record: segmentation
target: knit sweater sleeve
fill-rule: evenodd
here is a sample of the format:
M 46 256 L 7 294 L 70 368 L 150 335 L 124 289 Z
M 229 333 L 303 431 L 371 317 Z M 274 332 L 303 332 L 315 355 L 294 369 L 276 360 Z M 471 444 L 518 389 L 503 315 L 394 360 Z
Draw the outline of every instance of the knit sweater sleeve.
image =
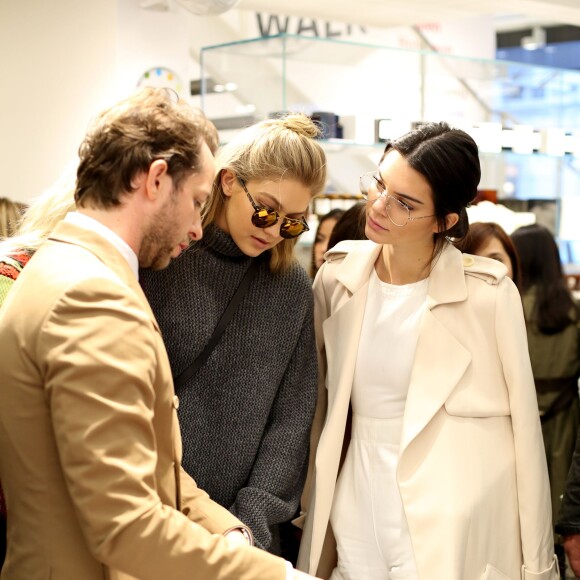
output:
M 294 516 L 297 509 L 306 474 L 310 431 L 316 403 L 317 391 L 317 368 L 313 321 L 313 298 L 308 288 L 307 307 L 301 331 L 277 394 L 247 486 L 240 489 L 230 511 L 252 529 L 257 546 L 267 550 L 272 541 L 271 526 L 288 520 Z

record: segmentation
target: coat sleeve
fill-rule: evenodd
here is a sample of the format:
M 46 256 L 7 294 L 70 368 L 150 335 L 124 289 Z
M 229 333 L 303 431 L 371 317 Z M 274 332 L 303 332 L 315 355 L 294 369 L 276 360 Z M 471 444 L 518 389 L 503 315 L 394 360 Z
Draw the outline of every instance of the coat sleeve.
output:
M 68 289 L 46 316 L 37 340 L 37 360 L 43 361 L 45 394 L 51 415 L 51 426 L 64 479 L 88 548 L 96 559 L 106 566 L 144 580 L 170 577 L 174 580 L 190 580 L 194 575 L 209 580 L 237 578 L 248 580 L 259 578 L 265 580 L 286 578 L 284 560 L 250 547 L 232 548 L 223 536 L 212 534 L 177 510 L 163 503 L 156 491 L 157 448 L 153 412 L 156 394 L 153 386 L 157 370 L 157 344 L 153 327 L 137 296 L 122 285 L 117 286 L 109 280 L 94 279 L 84 281 Z
M 311 497 L 315 467 L 315 460 L 318 444 L 323 428 L 327 411 L 327 401 L 326 378 L 327 366 L 324 347 L 324 340 L 322 327 L 325 319 L 330 315 L 328 302 L 324 287 L 324 277 L 328 264 L 324 263 L 318 273 L 313 286 L 314 296 L 314 323 L 316 348 L 318 368 L 317 385 L 317 403 L 310 436 L 310 446 L 307 475 L 301 499 L 301 515 L 295 522 L 298 527 L 302 527 L 306 516 Z
M 247 485 L 239 491 L 231 511 L 252 529 L 256 545 L 264 549 L 269 549 L 272 541 L 271 526 L 288 520 L 296 514 L 306 475 L 308 454 L 309 436 L 316 404 L 317 374 L 313 321 L 313 307 L 311 289 L 308 285 L 302 327 L 291 358 L 286 368 L 283 379 L 278 389 Z
M 556 580 L 559 576 L 554 553 L 553 535 L 551 527 L 551 510 L 550 491 L 545 454 L 533 377 L 527 346 L 526 330 L 520 295 L 510 278 L 505 278 L 498 285 L 495 323 L 498 342 L 498 348 L 508 389 L 515 449 L 517 488 L 523 558 L 522 579 Z

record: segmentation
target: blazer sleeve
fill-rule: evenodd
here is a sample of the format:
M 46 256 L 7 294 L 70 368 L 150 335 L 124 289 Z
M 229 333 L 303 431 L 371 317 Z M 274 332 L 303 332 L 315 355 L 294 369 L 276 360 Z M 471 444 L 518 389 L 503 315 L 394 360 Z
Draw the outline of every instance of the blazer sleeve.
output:
M 212 500 L 207 493 L 199 488 L 191 476 L 180 466 L 181 512 L 194 522 L 212 533 L 219 534 L 225 534 L 230 531 L 236 529 L 245 529 L 253 539 L 252 533 L 249 527 L 245 525 L 228 510 Z
M 231 511 L 252 529 L 257 546 L 268 550 L 272 543 L 271 526 L 288 520 L 294 516 L 297 510 L 305 479 L 307 466 L 309 437 L 316 404 L 317 372 L 314 338 L 312 292 L 309 284 L 303 297 L 306 304 L 302 326 L 291 357 L 277 392 L 263 437 L 247 485 L 239 491 Z
M 534 383 L 527 346 L 526 329 L 520 295 L 510 278 L 505 278 L 498 285 L 495 323 L 499 352 L 508 389 L 515 450 L 517 487 L 523 557 L 522 580 L 555 580 L 559 577 L 557 563 L 554 556 L 553 534 L 551 527 L 551 510 L 550 491 L 545 454 Z
M 250 546 L 233 548 L 223 536 L 211 533 L 172 507 L 163 504 L 156 491 L 157 451 L 153 412 L 156 394 L 153 387 L 157 369 L 157 345 L 154 328 L 137 295 L 121 283 L 117 286 L 108 279 L 91 279 L 75 284 L 60 297 L 45 318 L 36 342 L 37 360 L 46 361 L 43 369 L 46 399 L 51 413 L 51 425 L 65 482 L 88 547 L 96 559 L 107 566 L 143 580 L 156 580 L 167 577 L 177 580 L 190 580 L 194 576 L 210 580 L 243 579 L 285 579 L 285 561 Z M 211 525 L 218 529 L 227 522 L 212 517 Z M 208 518 L 202 518 L 194 509 L 194 520 L 208 524 Z

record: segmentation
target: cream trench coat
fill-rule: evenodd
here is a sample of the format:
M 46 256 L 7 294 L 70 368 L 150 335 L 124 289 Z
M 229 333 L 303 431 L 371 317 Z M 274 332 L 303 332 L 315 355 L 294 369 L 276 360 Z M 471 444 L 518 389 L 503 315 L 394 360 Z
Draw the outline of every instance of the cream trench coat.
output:
M 531 579 L 552 580 L 559 578 L 553 547 L 549 485 L 533 378 L 527 350 L 526 333 L 519 293 L 499 262 L 462 254 L 449 244 L 436 262 L 429 279 L 427 309 L 422 319 L 404 417 L 397 476 L 421 580 L 480 580 Z M 303 501 L 306 513 L 298 567 L 327 579 L 335 564 L 336 550 L 329 519 L 346 436 L 351 391 L 370 273 L 382 247 L 368 241 L 344 242 L 329 252 L 314 284 L 317 339 L 321 376 L 319 403 L 313 432 L 311 468 Z M 388 345 L 377 345 L 376 356 L 381 356 L 381 349 Z

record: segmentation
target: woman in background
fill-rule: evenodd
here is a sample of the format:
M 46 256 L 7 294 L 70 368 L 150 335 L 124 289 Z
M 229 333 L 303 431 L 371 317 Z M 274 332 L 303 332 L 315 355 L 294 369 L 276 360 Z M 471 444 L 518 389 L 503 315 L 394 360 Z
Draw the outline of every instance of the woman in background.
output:
M 340 209 L 334 209 L 320 217 L 312 249 L 312 254 L 310 275 L 314 279 L 318 270 L 324 261 L 324 256 L 329 246 L 329 241 L 334 228 L 339 220 L 345 212 Z
M 514 282 L 519 289 L 521 282 L 521 278 L 519 262 L 517 252 L 511 239 L 502 227 L 493 222 L 477 222 L 470 224 L 467 236 L 461 240 L 455 242 L 456 247 L 465 253 L 486 257 L 497 260 L 505 265 L 508 271 L 507 274 Z
M 334 580 L 473 580 L 526 579 L 557 580 L 551 529 L 549 486 L 530 362 L 525 343 L 525 325 L 519 293 L 503 267 L 493 260 L 461 254 L 447 239 L 464 237 L 468 230 L 467 206 L 476 196 L 480 170 L 477 145 L 469 135 L 444 123 L 427 123 L 388 144 L 377 171 L 361 176 L 361 192 L 366 198 L 366 241 L 346 242 L 330 250 L 314 284 L 316 324 L 320 374 L 319 399 L 313 432 L 312 490 L 306 489 L 304 533 L 298 562 L 300 569 Z
M 328 249 L 332 248 L 342 241 L 347 240 L 362 240 L 367 239 L 365 233 L 365 226 L 366 222 L 365 211 L 366 204 L 363 202 L 357 202 L 342 214 L 333 230 L 328 243 Z
M 322 192 L 326 184 L 325 154 L 316 138 L 319 130 L 307 116 L 291 115 L 265 121 L 243 130 L 218 153 L 213 193 L 203 214 L 204 235 L 165 270 L 157 272 L 143 271 L 139 277 L 162 331 L 180 400 L 178 411 L 183 441 L 183 467 L 209 495 L 252 529 L 257 547 L 280 554 L 279 524 L 291 519 L 297 509 L 307 468 L 308 442 L 317 393 L 311 281 L 292 253 L 299 236 L 308 229 L 306 217 L 312 198 Z M 207 360 L 190 376 L 182 374 L 202 353 L 245 273 L 255 268 L 246 293 Z
M 566 284 L 562 269 L 558 247 L 552 235 L 544 226 L 530 225 L 518 229 L 511 235 L 520 259 L 522 278 L 521 290 L 527 327 L 527 337 L 539 408 L 551 487 L 553 521 L 556 521 L 575 445 L 580 416 L 578 396 L 578 380 L 580 375 L 579 310 Z
M 0 242 L 0 306 L 22 269 L 41 244 L 46 240 L 53 229 L 65 216 L 67 212 L 76 210 L 73 197 L 74 187 L 64 187 L 57 185 L 38 196 L 24 212 L 21 222 L 12 236 Z

